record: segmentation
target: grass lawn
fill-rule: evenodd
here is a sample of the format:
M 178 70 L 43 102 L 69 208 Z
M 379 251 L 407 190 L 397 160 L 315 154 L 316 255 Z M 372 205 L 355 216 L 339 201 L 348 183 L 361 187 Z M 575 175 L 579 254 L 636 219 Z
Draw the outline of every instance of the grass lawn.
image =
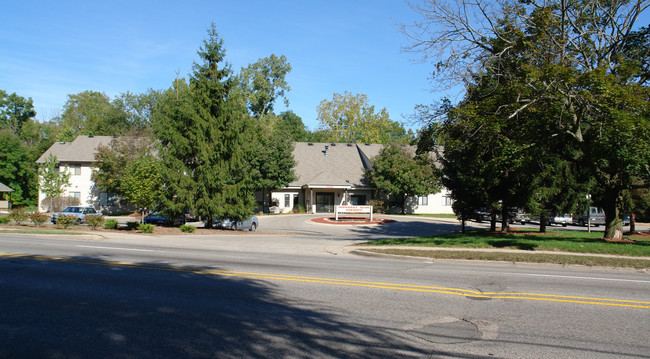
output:
M 486 230 L 474 230 L 464 234 L 458 233 L 448 234 L 432 237 L 408 238 L 376 241 L 364 243 L 365 249 L 375 252 L 436 258 L 519 261 L 524 262 L 596 265 L 605 265 L 621 267 L 650 268 L 650 236 L 629 238 L 629 240 L 621 242 L 610 242 L 602 239 L 602 233 L 591 233 L 580 231 L 567 231 L 542 233 L 530 231 L 516 231 L 505 234 L 490 232 Z M 508 253 L 496 251 L 488 252 L 480 252 L 462 251 L 463 248 L 514 249 L 522 251 L 517 253 Z M 599 258 L 588 254 L 603 254 L 636 257 L 648 257 L 640 260 L 633 259 Z M 431 250 L 409 250 L 408 246 L 431 247 Z M 573 256 L 563 255 L 562 252 L 566 252 L 587 254 L 586 256 Z M 393 246 L 407 246 L 400 249 L 392 248 L 381 248 L 388 245 Z M 552 251 L 558 254 L 534 253 L 537 251 Z M 436 250 L 435 247 L 445 247 L 445 250 Z M 453 248 L 458 250 L 447 250 L 447 248 Z

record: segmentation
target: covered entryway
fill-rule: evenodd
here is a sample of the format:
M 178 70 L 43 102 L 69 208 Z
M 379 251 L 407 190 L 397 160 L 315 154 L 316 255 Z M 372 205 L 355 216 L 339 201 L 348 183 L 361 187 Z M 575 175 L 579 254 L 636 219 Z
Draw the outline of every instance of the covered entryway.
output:
M 316 208 L 316 212 L 321 213 L 334 213 L 334 193 L 330 192 L 316 192 L 315 200 Z

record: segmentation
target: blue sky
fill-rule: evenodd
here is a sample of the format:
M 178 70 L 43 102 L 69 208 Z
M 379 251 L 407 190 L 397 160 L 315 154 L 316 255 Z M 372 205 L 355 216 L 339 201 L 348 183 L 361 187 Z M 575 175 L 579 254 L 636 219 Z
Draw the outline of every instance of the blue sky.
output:
M 193 62 L 198 60 L 196 53 L 206 35 L 206 29 L 214 22 L 224 41 L 227 52 L 227 60 L 236 72 L 245 66 L 271 54 L 285 55 L 293 68 L 287 79 L 291 88 L 289 109 L 299 115 L 311 130 L 317 129 L 317 106 L 323 99 L 331 99 L 334 93 L 364 93 L 377 110 L 386 107 L 393 121 L 403 121 L 403 115 L 411 115 L 416 104 L 429 103 L 439 98 L 429 91 L 429 65 L 414 62 L 414 55 L 403 53 L 400 49 L 409 42 L 397 29 L 398 24 L 414 22 L 418 16 L 402 0 L 307 1 L 227 1 L 223 0 L 205 1 L 4 1 L 0 18 L 0 89 L 33 99 L 38 120 L 48 119 L 62 110 L 68 95 L 90 90 L 103 92 L 112 98 L 123 92 L 141 93 L 151 89 L 169 88 L 177 72 L 183 77 L 190 73 Z M 279 103 L 275 110 L 285 110 Z

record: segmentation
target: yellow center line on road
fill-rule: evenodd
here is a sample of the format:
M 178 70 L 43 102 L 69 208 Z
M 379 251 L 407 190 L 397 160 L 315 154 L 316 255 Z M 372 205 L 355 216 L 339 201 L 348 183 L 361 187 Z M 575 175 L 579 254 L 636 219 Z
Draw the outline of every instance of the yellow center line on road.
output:
M 52 261 L 131 268 L 160 270 L 244 278 L 287 281 L 373 288 L 408 291 L 456 295 L 472 298 L 533 300 L 537 301 L 560 302 L 594 305 L 612 306 L 650 309 L 650 302 L 603 298 L 573 296 L 533 293 L 484 292 L 466 289 L 393 283 L 325 278 L 262 273 L 241 272 L 210 269 L 200 269 L 188 267 L 180 267 L 167 265 L 143 264 L 75 258 L 53 257 L 47 256 L 0 253 L 0 257 L 29 259 L 47 261 Z

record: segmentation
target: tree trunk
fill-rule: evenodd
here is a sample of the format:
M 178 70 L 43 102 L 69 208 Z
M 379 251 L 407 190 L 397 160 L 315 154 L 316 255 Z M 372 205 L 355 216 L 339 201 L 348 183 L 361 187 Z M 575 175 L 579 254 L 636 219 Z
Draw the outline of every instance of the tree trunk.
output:
M 546 227 L 548 219 L 548 216 L 545 214 L 541 214 L 540 217 L 540 227 L 539 232 L 542 233 L 546 233 Z
M 464 217 L 461 220 L 461 233 L 463 233 L 464 235 L 466 226 L 466 221 Z
M 635 225 L 635 215 L 636 214 L 632 213 L 630 215 L 630 227 L 629 232 L 630 234 L 634 234 L 636 232 Z
M 492 212 L 491 214 L 490 225 L 490 230 L 491 232 L 495 232 L 496 230 L 496 212 Z
M 503 233 L 507 233 L 509 230 L 509 221 L 508 210 L 506 206 L 502 206 L 502 214 L 501 232 Z
M 603 208 L 605 215 L 605 229 L 604 238 L 609 239 L 622 239 L 623 235 L 623 224 L 622 219 L 618 208 L 616 198 L 619 196 L 608 196 L 605 204 L 604 202 Z

